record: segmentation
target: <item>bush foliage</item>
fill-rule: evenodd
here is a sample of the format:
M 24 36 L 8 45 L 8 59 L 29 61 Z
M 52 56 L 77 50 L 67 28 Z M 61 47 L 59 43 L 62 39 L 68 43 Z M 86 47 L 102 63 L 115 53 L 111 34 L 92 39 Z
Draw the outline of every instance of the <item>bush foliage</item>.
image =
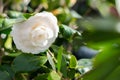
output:
M 118 0 L 0 0 L 0 80 L 100 80 L 104 79 L 105 80 L 120 80 L 120 71 L 119 73 L 120 67 L 120 38 L 119 11 Z M 38 54 L 28 54 L 21 51 L 17 49 L 10 34 L 12 26 L 16 23 L 27 20 L 30 17 L 42 11 L 46 11 L 51 12 L 56 16 L 58 20 L 59 30 L 59 34 L 55 42 L 51 45 L 49 49 L 45 51 Z

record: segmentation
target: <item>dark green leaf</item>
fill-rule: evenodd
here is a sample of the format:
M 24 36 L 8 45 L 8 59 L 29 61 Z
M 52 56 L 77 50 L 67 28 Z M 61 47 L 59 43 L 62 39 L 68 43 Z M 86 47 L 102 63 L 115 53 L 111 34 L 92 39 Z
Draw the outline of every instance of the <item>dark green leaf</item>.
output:
M 73 79 L 75 75 L 76 71 L 75 69 L 68 69 L 67 72 L 67 76 L 71 79 Z
M 62 58 L 61 70 L 60 70 L 63 76 L 63 77 L 67 77 L 67 61 L 65 57 L 63 55 Z
M 43 73 L 45 74 L 40 74 L 34 79 L 37 80 L 47 80 L 48 74 L 49 73 Z
M 47 58 L 46 56 L 36 56 L 29 54 L 22 54 L 18 56 L 14 59 L 12 66 L 14 71 L 17 72 L 27 72 L 31 71 L 36 70 L 41 67 L 45 62 L 46 64 Z
M 12 80 L 9 75 L 8 72 L 0 70 L 0 80 Z

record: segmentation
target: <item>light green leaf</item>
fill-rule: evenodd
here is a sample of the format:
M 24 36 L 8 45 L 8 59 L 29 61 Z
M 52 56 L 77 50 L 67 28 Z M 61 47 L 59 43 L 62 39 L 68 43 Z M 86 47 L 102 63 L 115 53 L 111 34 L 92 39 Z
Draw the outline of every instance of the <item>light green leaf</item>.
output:
M 71 68 L 76 68 L 77 64 L 77 62 L 76 57 L 72 55 L 70 59 L 70 65 L 69 63 L 70 67 Z
M 92 60 L 90 59 L 80 59 L 78 62 L 78 70 L 79 70 L 81 74 L 83 74 L 87 72 L 92 69 Z
M 4 20 L 3 27 L 7 28 L 12 26 L 12 25 L 16 23 L 16 19 L 7 19 L 7 18 Z
M 61 77 L 54 71 L 53 71 L 49 74 L 48 79 L 49 80 L 61 80 Z
M 17 18 L 22 17 L 22 13 L 17 11 L 8 11 L 8 16 L 12 18 Z
M 74 18 L 78 18 L 79 19 L 83 17 L 79 15 L 76 11 L 72 10 L 71 9 L 71 14 Z
M 8 37 L 4 45 L 6 49 L 12 49 L 12 38 L 9 34 Z
M 0 30 L 2 28 L 4 19 L 2 17 L 0 20 Z

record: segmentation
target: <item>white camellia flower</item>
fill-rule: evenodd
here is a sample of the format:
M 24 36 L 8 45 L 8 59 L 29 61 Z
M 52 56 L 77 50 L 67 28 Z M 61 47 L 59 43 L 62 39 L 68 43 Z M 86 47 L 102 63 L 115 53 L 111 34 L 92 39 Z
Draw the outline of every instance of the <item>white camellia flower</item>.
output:
M 37 13 L 37 14 L 31 17 L 26 21 L 25 22 L 17 23 L 14 25 L 13 26 L 11 33 L 11 34 L 13 38 L 13 40 L 16 45 L 17 49 L 18 49 L 26 53 L 39 54 L 37 53 L 43 52 L 51 46 L 51 45 L 55 40 L 58 35 L 59 29 L 58 25 L 57 24 L 57 20 L 56 18 L 52 13 L 48 12 L 40 12 L 42 13 Z

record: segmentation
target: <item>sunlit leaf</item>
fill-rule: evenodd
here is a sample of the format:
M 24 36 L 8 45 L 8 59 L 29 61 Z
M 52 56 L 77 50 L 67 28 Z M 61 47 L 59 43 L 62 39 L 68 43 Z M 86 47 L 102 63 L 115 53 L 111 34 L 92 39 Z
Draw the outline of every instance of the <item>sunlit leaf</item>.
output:
M 83 74 L 87 72 L 92 69 L 92 60 L 90 59 L 80 59 L 78 62 L 78 70 L 79 70 L 81 74 Z
M 61 80 L 61 77 L 54 71 L 53 71 L 49 74 L 48 79 L 49 80 Z
M 77 64 L 77 62 L 76 57 L 72 55 L 70 59 L 70 68 L 76 68 Z
M 9 35 L 4 45 L 6 49 L 12 49 L 12 37 Z

